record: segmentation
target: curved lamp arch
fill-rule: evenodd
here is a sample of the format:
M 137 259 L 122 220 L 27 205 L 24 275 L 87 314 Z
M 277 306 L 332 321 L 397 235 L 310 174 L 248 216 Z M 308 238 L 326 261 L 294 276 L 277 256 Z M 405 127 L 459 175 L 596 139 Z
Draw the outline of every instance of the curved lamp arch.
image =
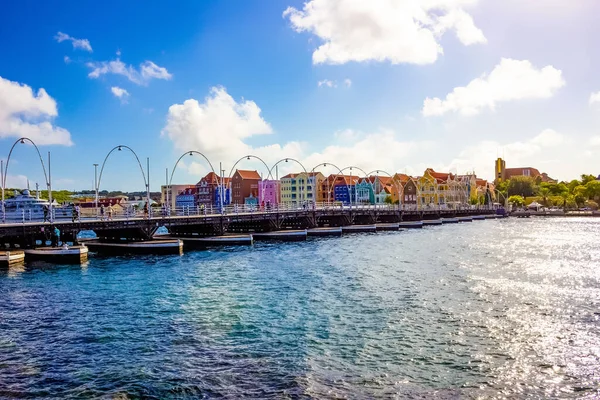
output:
M 98 180 L 96 187 L 96 191 L 99 191 L 102 176 L 105 165 L 110 155 L 116 150 L 121 151 L 124 147 L 131 152 L 134 156 L 137 162 L 143 177 L 143 179 L 146 189 L 148 189 L 148 183 L 143 168 L 139 159 L 135 151 L 128 146 L 124 145 L 118 145 L 111 149 L 104 159 L 100 172 Z
M 306 169 L 303 164 L 299 161 L 293 158 L 285 158 L 278 161 L 273 165 L 269 171 L 268 176 L 272 179 L 273 179 L 272 170 L 279 164 L 283 162 L 287 162 L 292 161 L 301 166 L 303 170 L 307 175 L 307 181 L 305 185 L 304 186 L 304 190 L 305 198 L 306 198 L 308 193 L 307 190 L 309 175 Z M 313 195 L 313 203 L 314 201 L 314 193 Z
M 350 170 L 350 174 L 352 177 L 352 169 L 356 169 L 363 173 L 364 177 L 368 182 L 368 175 L 362 168 L 355 166 L 349 166 L 342 168 L 342 172 L 348 169 Z M 374 192 L 375 192 L 373 183 L 369 181 L 369 183 L 374 194 Z M 356 187 L 355 189 L 355 201 L 356 199 L 357 194 L 356 191 Z
M 168 192 L 172 185 L 172 180 L 177 167 L 181 160 L 187 155 L 191 156 L 197 154 L 204 158 L 209 165 L 213 174 L 217 175 L 217 180 L 219 185 L 222 186 L 222 180 L 220 175 L 216 173 L 212 164 L 208 158 L 202 153 L 198 151 L 194 150 L 190 150 L 183 153 L 177 160 L 171 172 L 168 183 L 168 187 L 166 188 L 167 194 L 165 197 L 166 199 L 166 205 L 168 209 L 170 209 Z M 222 209 L 222 204 L 221 207 Z
M 269 177 L 270 175 L 270 169 L 263 159 L 257 156 L 253 155 L 246 155 L 237 160 L 232 167 L 228 176 L 228 178 L 231 185 L 231 177 L 233 172 L 235 168 L 241 161 L 245 159 L 249 160 L 252 158 L 259 160 L 265 167 L 268 172 L 269 170 Z M 231 198 L 233 199 L 233 194 L 231 194 Z M 264 186 L 263 189 L 264 191 Z
M 338 170 L 338 172 L 334 177 L 334 179 L 333 184 L 334 184 L 338 177 L 343 175 L 343 170 L 341 169 L 336 165 L 332 163 L 327 162 L 323 162 L 323 163 L 318 164 L 314 167 L 311 169 L 311 173 L 315 171 L 315 169 L 321 166 L 328 167 L 326 166 L 331 166 Z M 352 203 L 350 187 L 347 183 L 345 183 L 349 196 L 350 203 L 350 207 L 352 207 Z M 329 199 L 329 194 L 330 192 L 329 187 L 329 183 L 328 186 L 328 201 Z
M 39 149 L 35 143 L 30 139 L 26 137 L 21 137 L 15 141 L 10 150 L 7 158 L 3 176 L 2 179 L 2 188 L 4 189 L 6 185 L 6 178 L 8 173 L 8 169 L 12 153 L 16 145 L 20 143 L 23 144 L 27 141 L 34 146 L 37 153 L 42 166 L 45 178 L 45 183 L 48 188 L 50 183 L 49 181 L 47 172 Z
M 399 195 L 398 201 L 399 207 L 400 209 L 401 200 L 403 193 L 404 189 L 401 183 L 397 182 L 398 183 L 394 182 L 393 176 L 391 174 L 384 170 L 377 169 L 370 172 L 366 175 L 371 176 L 374 172 L 377 176 L 381 172 L 382 172 L 391 178 L 392 182 L 395 184 L 398 191 L 398 197 Z

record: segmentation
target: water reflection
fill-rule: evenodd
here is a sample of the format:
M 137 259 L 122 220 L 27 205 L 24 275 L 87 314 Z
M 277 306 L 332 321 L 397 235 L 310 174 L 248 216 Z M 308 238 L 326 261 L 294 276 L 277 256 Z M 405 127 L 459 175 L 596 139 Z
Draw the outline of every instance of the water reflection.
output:
M 283 245 L 264 243 L 249 247 L 186 253 L 183 257 L 94 257 L 84 266 L 26 267 L 0 275 L 0 397 L 31 396 L 127 397 L 328 398 L 500 398 L 531 397 L 535 398 L 594 397 L 600 386 L 600 269 L 600 248 L 595 245 L 600 234 L 600 220 L 559 218 L 498 221 L 488 220 L 395 233 L 344 236 Z

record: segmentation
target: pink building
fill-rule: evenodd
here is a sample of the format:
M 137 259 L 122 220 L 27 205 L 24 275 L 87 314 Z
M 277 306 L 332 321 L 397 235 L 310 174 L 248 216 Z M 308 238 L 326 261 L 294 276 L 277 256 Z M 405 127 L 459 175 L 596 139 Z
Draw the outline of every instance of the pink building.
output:
M 259 205 L 264 206 L 268 204 L 273 207 L 279 206 L 280 202 L 280 182 L 277 180 L 262 180 L 258 182 L 258 189 Z

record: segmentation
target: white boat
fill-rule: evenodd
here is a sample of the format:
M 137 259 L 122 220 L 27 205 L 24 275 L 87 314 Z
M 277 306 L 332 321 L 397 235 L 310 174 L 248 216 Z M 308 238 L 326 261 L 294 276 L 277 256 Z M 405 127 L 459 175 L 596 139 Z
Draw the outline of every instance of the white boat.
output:
M 26 189 L 19 194 L 15 191 L 14 197 L 5 199 L 4 204 L 0 204 L 0 222 L 3 218 L 7 222 L 38 222 L 44 220 L 44 208 L 47 208 L 48 220 L 50 217 L 50 202 L 45 199 L 41 199 L 38 191 L 36 196 L 31 195 L 30 191 Z M 53 200 L 52 207 L 54 220 L 59 219 L 68 219 L 72 218 L 72 206 L 60 206 Z

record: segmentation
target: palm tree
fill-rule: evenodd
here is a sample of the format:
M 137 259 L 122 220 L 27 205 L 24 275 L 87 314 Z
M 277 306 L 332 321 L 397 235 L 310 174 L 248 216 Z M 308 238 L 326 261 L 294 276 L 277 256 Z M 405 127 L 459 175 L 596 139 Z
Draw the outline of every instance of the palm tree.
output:
M 543 187 L 539 189 L 539 194 L 542 198 L 542 204 L 547 207 L 548 205 L 548 201 L 550 193 L 550 191 L 547 187 Z

